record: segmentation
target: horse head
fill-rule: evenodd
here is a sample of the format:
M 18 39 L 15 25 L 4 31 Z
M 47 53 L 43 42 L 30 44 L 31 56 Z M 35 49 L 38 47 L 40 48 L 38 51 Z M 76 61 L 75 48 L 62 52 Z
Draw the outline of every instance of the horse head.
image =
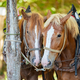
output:
M 67 44 L 68 46 L 69 43 L 67 37 L 67 27 L 66 27 L 68 24 L 68 29 L 69 27 L 70 31 L 74 32 L 73 35 L 73 36 L 76 35 L 78 32 L 78 27 L 75 35 L 75 32 L 73 28 L 69 26 L 70 24 L 70 22 L 68 20 L 70 17 L 72 13 L 72 12 L 67 15 L 57 14 L 52 14 L 49 19 L 45 22 L 43 32 L 43 40 L 44 44 L 43 42 L 44 48 L 44 52 L 41 62 L 42 66 L 46 69 L 50 69 L 54 67 L 54 62 L 58 56 L 58 52 L 60 55 L 65 48 Z M 67 20 L 69 23 L 67 24 L 66 24 Z M 73 23 L 72 24 L 73 26 Z M 77 26 L 77 23 L 76 24 Z
M 24 32 L 25 36 L 24 35 L 25 39 L 25 42 L 26 40 L 25 45 L 28 46 L 27 48 L 30 54 L 30 59 L 31 63 L 35 65 L 36 66 L 38 66 L 40 62 L 41 56 L 42 41 L 42 30 L 44 21 L 42 16 L 38 13 L 32 13 L 28 14 L 26 13 L 22 10 L 21 12 L 24 19 L 24 23 L 23 28 L 25 27 L 25 34 Z

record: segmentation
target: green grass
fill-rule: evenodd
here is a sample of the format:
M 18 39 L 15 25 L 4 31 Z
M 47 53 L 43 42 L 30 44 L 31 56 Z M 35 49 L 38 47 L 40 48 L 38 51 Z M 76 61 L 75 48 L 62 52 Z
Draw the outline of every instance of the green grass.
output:
M 5 78 L 3 79 L 7 80 L 7 74 L 8 73 L 4 72 Z
M 55 71 L 53 75 L 55 79 L 56 80 L 57 80 L 57 77 Z

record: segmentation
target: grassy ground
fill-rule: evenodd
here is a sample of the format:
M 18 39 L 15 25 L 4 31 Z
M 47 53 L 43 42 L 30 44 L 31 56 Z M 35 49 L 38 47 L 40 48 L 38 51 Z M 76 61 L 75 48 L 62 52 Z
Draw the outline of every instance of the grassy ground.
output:
M 3 75 L 0 75 L 0 80 L 7 80 L 7 75 L 5 71 Z

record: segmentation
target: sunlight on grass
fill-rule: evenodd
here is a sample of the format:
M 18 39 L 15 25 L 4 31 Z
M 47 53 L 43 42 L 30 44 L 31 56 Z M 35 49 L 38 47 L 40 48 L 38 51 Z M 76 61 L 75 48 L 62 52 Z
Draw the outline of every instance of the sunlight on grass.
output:
M 38 78 L 38 80 L 43 80 L 42 77 L 42 75 L 39 75 Z
M 55 80 L 57 80 L 57 77 L 55 71 L 53 75 L 53 76 Z M 38 78 L 38 80 L 43 80 L 42 77 L 42 75 L 39 75 Z
M 53 75 L 55 80 L 57 80 L 57 77 L 55 72 L 54 71 L 54 75 Z
M 3 75 L 0 75 L 0 80 L 7 80 L 7 74 L 5 70 Z
M 7 74 L 8 73 L 4 72 L 5 78 L 5 80 L 7 80 Z

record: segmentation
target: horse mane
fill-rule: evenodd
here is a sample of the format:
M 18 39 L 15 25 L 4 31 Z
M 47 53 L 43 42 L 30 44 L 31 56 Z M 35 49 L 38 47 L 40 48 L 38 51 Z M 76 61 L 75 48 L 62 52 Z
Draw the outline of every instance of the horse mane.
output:
M 79 33 L 78 25 L 74 17 L 70 16 L 70 18 L 66 21 L 66 25 L 67 29 L 71 32 L 72 36 L 72 37 L 76 38 Z M 49 19 L 45 22 L 44 27 L 44 28 L 48 28 L 47 27 L 50 23 L 51 21 L 53 25 L 55 22 L 56 25 L 60 25 L 60 19 L 62 19 L 65 15 L 66 17 L 66 14 L 62 14 L 58 13 L 59 14 L 52 14 Z
M 0 15 L 0 41 L 2 39 L 4 35 L 3 30 L 4 25 L 4 21 L 6 18 L 6 16 L 4 16 Z
M 23 39 L 23 24 L 24 18 L 22 18 L 18 23 L 19 28 L 20 32 L 20 38 L 22 42 Z
M 40 25 L 40 29 L 42 29 L 44 25 L 43 21 L 43 17 L 38 13 L 32 13 L 31 17 L 30 21 L 31 19 L 31 22 L 30 29 L 34 29 L 34 28 L 36 24 L 39 28 Z

